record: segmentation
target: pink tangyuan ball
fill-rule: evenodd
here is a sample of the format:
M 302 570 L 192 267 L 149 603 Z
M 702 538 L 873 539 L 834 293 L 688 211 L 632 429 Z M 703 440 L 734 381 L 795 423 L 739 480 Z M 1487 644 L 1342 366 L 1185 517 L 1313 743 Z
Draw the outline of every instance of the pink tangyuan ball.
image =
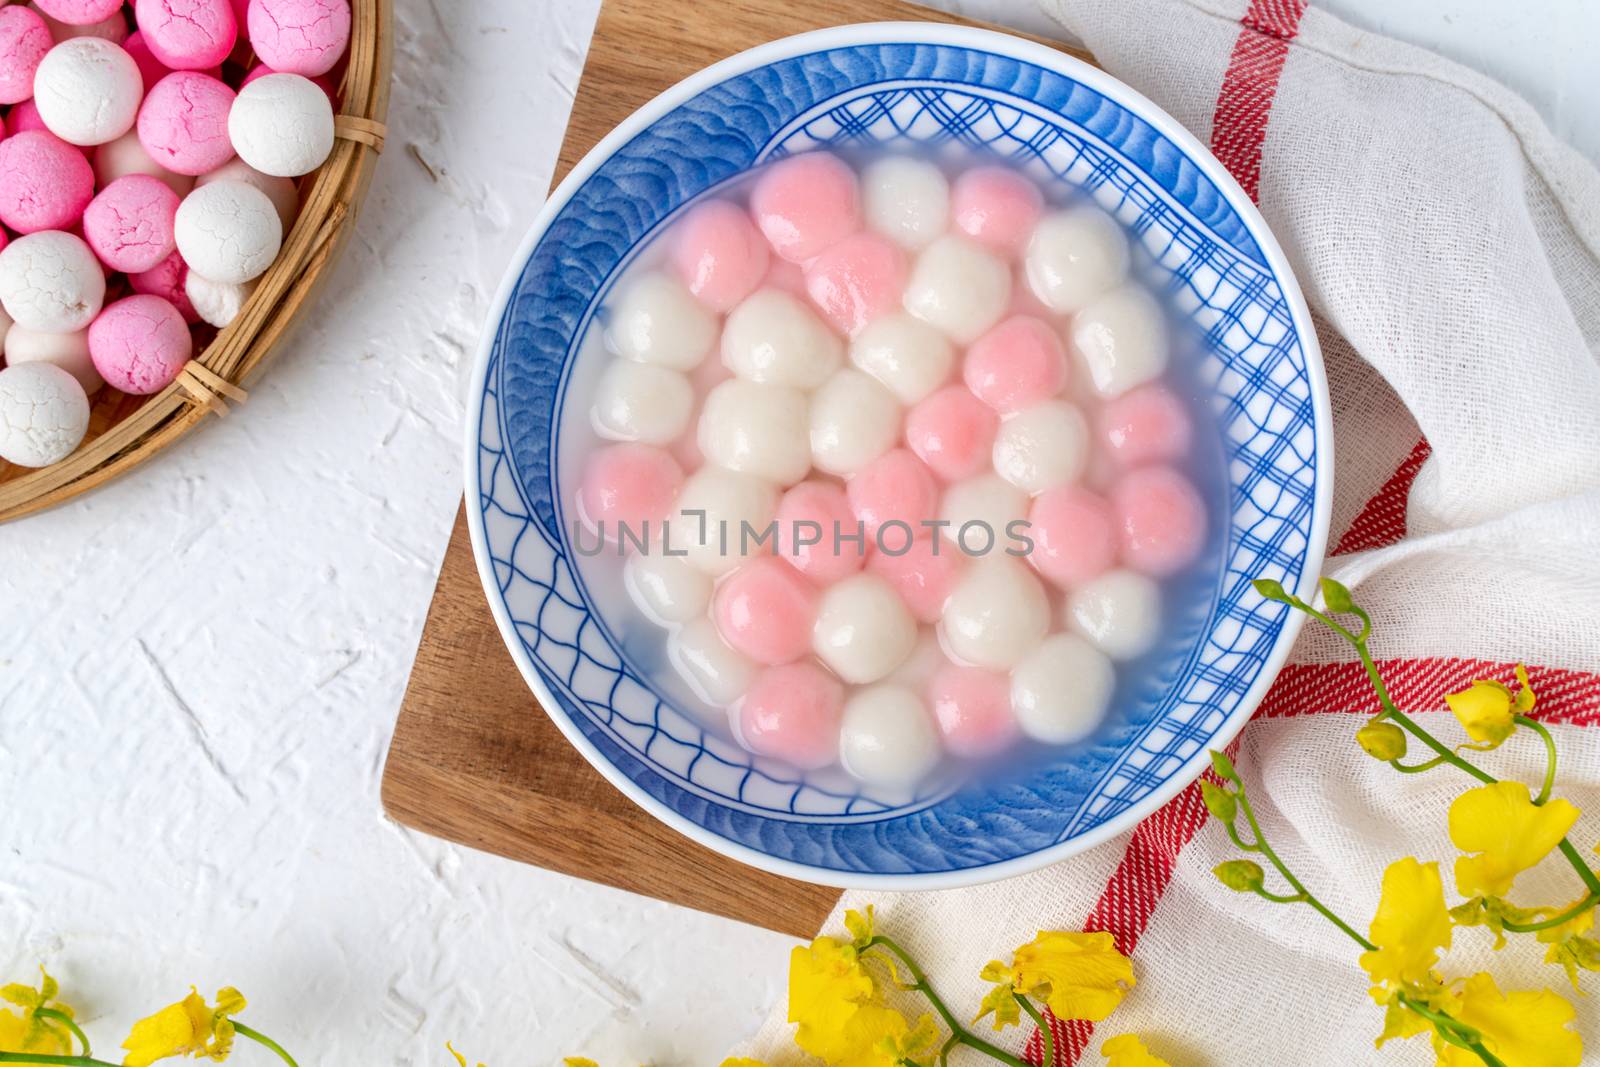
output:
M 769 556 L 753 559 L 723 579 L 717 586 L 712 607 L 714 622 L 725 643 L 756 663 L 773 666 L 799 659 L 809 653 L 819 593 L 807 578 L 781 560 Z
M 856 518 L 862 521 L 869 535 L 875 535 L 885 522 L 901 521 L 916 530 L 935 516 L 939 502 L 939 489 L 931 472 L 912 452 L 897 447 L 873 460 L 851 478 L 846 487 L 846 494 Z
M 972 393 L 1002 415 L 1020 411 L 1055 396 L 1065 385 L 1068 373 L 1066 355 L 1060 339 L 1048 323 L 1035 317 L 1019 315 L 1004 320 L 977 340 L 969 349 L 963 363 L 963 379 Z
M 579 488 L 578 499 L 579 518 L 591 532 L 600 532 L 608 543 L 619 543 L 622 527 L 641 535 L 647 521 L 654 526 L 666 517 L 683 481 L 683 471 L 675 459 L 663 449 L 641 444 L 625 443 L 601 448 L 588 458 Z
M 845 238 L 828 248 L 806 264 L 804 271 L 807 294 L 837 330 L 852 337 L 873 320 L 899 309 L 908 271 L 906 256 L 898 244 L 876 233 L 862 232 Z
M 30 98 L 10 108 L 5 117 L 6 135 L 11 136 L 32 130 L 48 130 L 35 102 Z M 0 11 L 13 9 L 0 7 Z
M 53 47 L 54 41 L 46 24 L 39 14 L 20 4 L 0 7 L 0 104 L 18 104 L 32 97 L 34 75 L 45 54 Z
M 1151 466 L 1129 472 L 1112 490 L 1112 500 L 1123 560 L 1132 568 L 1153 577 L 1168 577 L 1195 562 L 1204 546 L 1206 531 L 1206 512 L 1203 500 L 1191 482 L 1175 469 L 1163 466 Z
M 870 559 L 869 568 L 887 581 L 918 620 L 925 623 L 937 622 L 942 616 L 945 604 L 963 572 L 966 558 L 957 546 L 931 532 L 916 530 L 908 540 L 901 531 L 885 529 L 879 536 L 880 543 Z
M 781 759 L 801 769 L 818 769 L 836 761 L 845 690 L 837 678 L 809 660 L 766 669 L 758 675 L 736 707 L 736 727 L 742 743 L 756 753 Z
M 769 248 L 747 213 L 740 206 L 724 200 L 710 200 L 692 207 L 673 228 L 671 259 L 680 277 L 692 293 L 711 310 L 723 313 L 730 311 L 759 286 L 767 272 L 771 257 Z
M 238 28 L 231 0 L 135 0 L 134 10 L 137 24 L 152 55 L 170 70 L 204 70 L 221 64 L 231 52 L 237 38 Z
M 166 183 L 151 175 L 131 174 L 107 184 L 83 211 L 84 238 L 104 265 L 115 271 L 137 273 L 154 268 L 176 250 L 173 225 L 180 198 Z
M 91 166 L 81 151 L 44 130 L 28 130 L 0 142 L 0 221 L 13 230 L 25 234 L 45 230 L 69 229 L 79 220 L 93 195 L 94 177 Z
M 866 540 L 864 528 L 853 512 L 845 490 L 830 482 L 812 480 L 799 483 L 786 491 L 779 503 L 776 516 L 778 528 L 778 553 L 788 563 L 814 581 L 825 584 L 840 580 L 860 570 L 866 560 Z
M 1193 435 L 1192 420 L 1181 398 L 1160 384 L 1152 384 L 1129 391 L 1107 402 L 1099 414 L 1100 439 L 1119 464 L 1130 467 L 1151 463 L 1177 460 L 1189 451 Z
M 152 269 L 126 276 L 130 287 L 136 293 L 158 296 L 173 304 L 187 323 L 192 324 L 200 321 L 186 294 L 187 266 L 178 252 L 174 251 Z
M 1060 587 L 1069 588 L 1095 578 L 1114 564 L 1118 550 L 1117 529 L 1112 508 L 1103 498 L 1079 486 L 1066 485 L 1040 493 L 1033 501 L 1028 516 L 1033 547 L 1027 558 L 1042 575 Z
M 1034 183 L 1015 171 L 1002 166 L 988 165 L 969 170 L 958 177 L 952 189 L 952 217 L 957 228 L 997 253 L 1008 256 L 1019 254 L 1041 216 L 1043 208 L 1042 195 Z
M 124 0 L 34 0 L 41 12 L 65 24 L 79 26 L 100 23 L 120 12 Z
M 913 451 L 938 475 L 948 480 L 957 480 L 971 476 L 988 467 L 999 423 L 997 414 L 963 385 L 951 385 L 937 391 L 914 406 L 906 416 L 906 440 Z
M 827 152 L 812 152 L 789 157 L 769 166 L 756 181 L 751 194 L 751 209 L 758 226 L 780 258 L 801 264 L 860 229 L 862 220 L 861 198 L 857 176 L 847 164 Z
M 104 308 L 87 329 L 90 354 L 97 371 L 108 384 L 124 393 L 146 395 L 160 391 L 175 379 L 192 354 L 193 340 L 183 316 L 169 301 L 157 296 L 140 294 L 124 298 Z
M 257 64 L 243 78 L 238 85 L 241 89 L 259 79 L 278 73 L 293 73 L 276 70 L 264 64 Z M 337 90 L 336 85 L 331 75 L 315 75 L 308 79 L 321 88 L 337 110 Z
M 262 62 L 276 71 L 312 77 L 325 74 L 334 67 L 347 48 L 351 34 L 352 15 L 349 0 L 254 0 L 249 4 L 246 27 L 251 45 Z
M 197 176 L 218 168 L 235 155 L 228 131 L 228 116 L 236 94 L 220 80 L 196 71 L 182 70 L 166 75 L 150 89 L 139 110 L 137 128 L 140 143 L 156 163 L 177 174 Z
M 1011 706 L 1009 676 L 1003 672 L 948 663 L 936 671 L 929 685 L 929 696 L 938 729 L 946 749 L 955 755 L 967 758 L 980 758 L 996 754 L 1007 748 L 1016 740 L 1019 731 Z

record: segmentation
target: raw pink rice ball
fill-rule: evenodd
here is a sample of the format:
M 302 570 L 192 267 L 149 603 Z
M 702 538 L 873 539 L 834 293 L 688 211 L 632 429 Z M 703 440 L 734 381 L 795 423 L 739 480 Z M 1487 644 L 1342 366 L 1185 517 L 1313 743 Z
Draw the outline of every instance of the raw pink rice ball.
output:
M 178 252 L 174 251 L 165 259 L 150 270 L 128 275 L 127 279 L 130 287 L 136 293 L 158 296 L 173 304 L 188 323 L 193 324 L 200 321 L 186 294 L 186 282 L 188 267 Z
M 192 176 L 204 174 L 226 163 L 234 154 L 228 131 L 228 116 L 236 94 L 221 81 L 196 71 L 182 70 L 165 76 L 150 89 L 139 110 L 137 128 L 140 142 L 156 163 L 175 173 Z
M 173 223 L 179 203 L 178 195 L 160 179 L 148 175 L 132 174 L 113 181 L 97 194 L 84 211 L 83 226 L 86 240 L 104 265 L 116 271 L 136 273 L 153 269 L 176 250 Z
M 1111 455 L 1121 464 L 1128 467 L 1178 459 L 1188 452 L 1192 438 L 1192 421 L 1181 399 L 1170 390 L 1158 384 L 1151 384 L 1130 391 L 1107 402 L 1100 414 L 1100 434 Z
M 83 37 L 96 37 L 121 45 L 130 33 L 124 13 L 120 9 L 104 19 L 95 22 L 75 25 L 55 18 L 35 7 L 36 11 L 44 21 L 56 43 Z
M 96 369 L 108 384 L 124 393 L 146 395 L 160 391 L 175 379 L 192 354 L 192 337 L 181 313 L 169 301 L 156 296 L 140 294 L 124 298 L 104 308 L 87 329 L 90 353 Z
M 856 533 L 864 533 L 842 488 L 828 482 L 812 480 L 799 483 L 785 492 L 779 503 L 776 515 L 778 527 L 778 554 L 796 569 L 814 581 L 825 584 L 835 582 L 860 570 L 866 560 L 866 539 L 854 540 Z M 800 544 L 814 539 L 814 544 Z
M 1206 513 L 1203 500 L 1188 479 L 1171 467 L 1153 466 L 1132 471 L 1111 491 L 1123 561 L 1130 567 L 1153 577 L 1166 577 L 1176 573 L 1197 559 L 1203 547 L 1206 533 Z
M 899 245 L 879 234 L 863 232 L 848 237 L 834 244 L 806 264 L 804 270 L 807 291 L 812 301 L 838 330 L 848 336 L 853 336 L 874 319 L 899 308 L 908 272 L 907 258 Z
M 1041 492 L 1033 501 L 1028 517 L 1034 548 L 1027 558 L 1041 574 L 1065 589 L 1089 581 L 1109 569 L 1115 561 L 1118 549 L 1116 520 L 1111 505 L 1094 493 L 1073 484 Z
M 121 11 L 123 0 L 33 0 L 43 13 L 63 23 L 71 25 L 88 25 L 102 22 Z
M 44 20 L 39 14 L 19 4 L 0 7 L 0 104 L 16 104 L 32 98 L 34 73 L 45 54 L 53 47 L 54 41 Z
M 237 38 L 238 28 L 231 0 L 135 0 L 135 18 L 150 52 L 161 64 L 173 70 L 203 70 L 221 64 L 229 55 Z
M 1003 672 L 948 663 L 936 672 L 929 686 L 929 695 L 938 729 L 947 750 L 960 757 L 979 758 L 996 754 L 1012 744 L 1018 733 L 1017 723 L 1011 709 L 1010 678 Z
M 837 757 L 845 689 L 835 677 L 809 660 L 766 669 L 758 675 L 736 708 L 737 729 L 742 742 L 756 753 L 781 759 L 801 769 L 817 769 L 833 763 Z
M 883 532 L 882 547 L 874 552 L 869 563 L 870 569 L 889 582 L 914 616 L 923 623 L 934 623 L 941 618 L 946 601 L 961 575 L 966 558 L 957 546 L 933 533 L 917 530 L 905 552 L 898 552 L 906 542 L 901 532 L 897 529 Z
M 1019 315 L 1006 319 L 978 339 L 968 351 L 963 364 L 963 377 L 968 388 L 985 403 L 1002 414 L 1022 411 L 1054 396 L 1064 387 L 1067 376 L 1066 354 L 1058 336 L 1048 323 L 1037 318 Z
M 801 264 L 860 229 L 862 220 L 861 196 L 855 170 L 827 152 L 811 152 L 786 158 L 770 166 L 757 180 L 751 192 L 751 209 L 758 226 L 780 258 Z
M 957 177 L 952 190 L 952 215 L 957 228 L 997 253 L 1013 257 L 1023 248 L 1042 214 L 1043 202 L 1039 189 L 1027 178 L 1004 166 L 979 166 Z
M 244 76 L 239 85 L 241 89 L 260 78 L 279 73 L 292 73 L 277 70 L 264 64 L 257 64 Z M 308 78 L 315 84 L 324 91 L 337 111 L 336 84 L 331 75 L 316 75 Z
M 672 262 L 683 282 L 696 297 L 711 310 L 723 313 L 730 311 L 757 288 L 768 269 L 770 258 L 769 248 L 747 213 L 738 205 L 722 200 L 711 200 L 692 207 L 674 227 L 671 255 Z
M 642 444 L 624 443 L 602 448 L 589 457 L 578 492 L 579 518 L 591 532 L 602 531 L 606 542 L 618 543 L 623 524 L 636 533 L 642 533 L 647 520 L 653 529 L 666 517 L 683 481 L 683 470 L 671 455 L 659 448 Z
M 309 77 L 325 74 L 333 68 L 348 46 L 352 18 L 349 0 L 255 0 L 249 5 L 246 26 L 250 42 L 261 62 L 279 72 L 300 74 Z
M 809 653 L 819 593 L 807 578 L 778 558 L 762 557 L 750 561 L 722 580 L 716 588 L 712 609 L 718 632 L 729 646 L 759 664 L 774 666 L 796 660 Z
M 7 135 L 11 136 L 32 130 L 48 131 L 36 105 L 31 97 L 10 108 L 6 116 L 5 122 Z M 15 9 L 15 5 L 3 8 L 0 11 Z
M 905 432 L 909 446 L 935 473 L 948 480 L 958 480 L 975 474 L 988 467 L 999 423 L 997 414 L 963 385 L 951 385 L 937 391 L 914 406 L 907 414 Z
M 910 450 L 896 448 L 884 453 L 853 476 L 847 484 L 846 493 L 856 517 L 863 522 L 869 535 L 875 535 L 885 522 L 904 522 L 915 531 L 935 515 L 939 501 L 939 491 L 932 473 Z
M 94 171 L 81 151 L 44 130 L 29 130 L 0 142 L 0 222 L 22 234 L 46 230 L 71 228 L 80 218 L 93 195 Z
M 154 56 L 142 32 L 136 30 L 123 44 L 123 48 L 134 60 L 141 73 L 141 79 L 146 92 L 173 70 Z M 202 71 L 212 77 L 222 79 L 221 65 L 217 65 Z M 259 67 L 252 71 L 253 76 L 263 69 Z M 245 82 L 250 81 L 250 76 L 246 76 Z

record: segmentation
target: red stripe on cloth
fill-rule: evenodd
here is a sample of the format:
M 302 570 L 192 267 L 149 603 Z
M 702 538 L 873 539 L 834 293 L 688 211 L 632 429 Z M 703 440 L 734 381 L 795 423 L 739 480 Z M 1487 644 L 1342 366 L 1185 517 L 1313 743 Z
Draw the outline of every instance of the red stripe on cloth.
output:
M 1431 444 L 1422 437 L 1392 476 L 1363 507 L 1329 555 L 1335 556 L 1395 544 L 1407 533 L 1407 509 L 1409 493 L 1421 466 L 1431 453 Z
M 1191 784 L 1134 830 L 1123 858 L 1084 922 L 1083 929 L 1112 932 L 1120 951 L 1132 955 L 1172 877 L 1181 852 L 1207 820 L 1198 782 Z M 1377 709 L 1370 682 L 1360 662 L 1324 664 L 1291 664 L 1282 669 L 1254 718 L 1282 718 L 1325 713 L 1371 714 Z M 1405 711 L 1443 710 L 1443 695 L 1465 688 L 1473 680 L 1487 678 L 1514 685 L 1514 663 L 1464 658 L 1385 659 L 1377 664 L 1392 700 Z M 1534 715 L 1542 721 L 1578 725 L 1600 725 L 1600 673 L 1529 665 L 1529 681 L 1538 698 Z M 1049 1018 L 1055 1046 L 1054 1067 L 1072 1067 L 1089 1047 L 1095 1024 Z M 1041 1064 L 1044 1044 L 1036 1029 L 1025 1046 L 1024 1059 Z M 1216 781 L 1210 770 L 1202 777 Z M 1238 740 L 1227 751 L 1237 752 Z
M 1223 80 L 1213 119 L 1211 150 L 1254 201 L 1258 198 L 1261 156 L 1271 109 L 1288 50 L 1306 6 L 1305 0 L 1253 0 L 1243 19 Z

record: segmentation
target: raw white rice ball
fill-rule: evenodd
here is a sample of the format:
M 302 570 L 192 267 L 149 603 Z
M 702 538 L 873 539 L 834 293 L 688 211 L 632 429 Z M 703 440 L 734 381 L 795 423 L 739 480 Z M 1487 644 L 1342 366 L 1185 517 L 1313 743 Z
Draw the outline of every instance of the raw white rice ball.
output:
M 82 441 L 88 426 L 90 407 L 84 390 L 70 373 L 49 363 L 35 362 L 9 366 L 0 371 L 0 459 L 24 467 L 35 468 L 48 466 L 67 458 Z
M 707 464 L 691 474 L 681 489 L 670 522 L 670 547 L 674 552 L 683 550 L 688 564 L 707 574 L 719 575 L 732 571 L 748 554 L 755 554 L 754 536 L 762 534 L 773 520 L 777 504 L 777 491 L 768 483 L 756 477 Z M 745 545 L 740 532 L 745 523 L 753 530 L 750 545 Z
M 203 186 L 220 180 L 238 180 L 254 186 L 266 194 L 273 204 L 279 216 L 285 235 L 289 232 L 298 210 L 298 192 L 294 181 L 289 178 L 265 174 L 236 157 L 212 171 L 193 179 L 186 179 L 196 185 Z M 181 189 L 180 196 L 186 191 Z
M 189 269 L 215 281 L 240 284 L 256 279 L 270 267 L 281 247 L 282 225 L 271 200 L 262 191 L 242 181 L 225 180 L 194 188 L 179 205 L 174 225 L 177 247 Z
M 698 426 L 697 439 L 701 452 L 712 463 L 786 486 L 802 480 L 810 469 L 811 455 L 807 417 L 806 395 L 788 387 L 731 379 L 718 384 L 705 398 Z
M 34 76 L 34 100 L 45 127 L 64 141 L 79 146 L 100 145 L 120 137 L 133 127 L 143 96 L 143 80 L 135 60 L 118 44 L 93 35 L 64 40 L 49 51 L 40 63 Z
M 711 599 L 713 583 L 707 575 L 689 565 L 683 556 L 666 555 L 658 541 L 648 552 L 634 552 L 629 555 L 624 566 L 624 582 L 634 603 L 647 618 L 661 626 L 685 623 L 705 615 Z
M 937 239 L 917 257 L 905 292 L 904 305 L 909 312 L 936 327 L 959 343 L 970 344 L 1001 317 L 1009 305 L 1011 294 L 1011 273 L 1007 265 L 978 244 L 964 237 L 947 235 Z
M 1096 206 L 1086 205 L 1050 214 L 1040 221 L 1029 241 L 1025 256 L 1025 275 L 1035 296 L 1050 309 L 1065 314 L 1074 313 L 1097 297 L 1122 283 L 1128 275 L 1130 254 L 1127 237 L 1115 220 Z
M 668 637 L 667 652 L 669 661 L 697 696 L 715 707 L 723 708 L 733 703 L 748 690 L 756 674 L 755 666 L 723 641 L 709 618 L 698 618 L 674 630 Z
M 48 363 L 68 372 L 76 379 L 87 395 L 93 395 L 103 387 L 104 382 L 91 359 L 86 330 L 64 333 L 54 333 L 31 330 L 14 325 L 5 331 L 4 352 L 7 364 L 14 366 L 37 362 Z
M 1098 393 L 1107 397 L 1114 397 L 1163 374 L 1168 364 L 1168 342 L 1166 325 L 1161 308 L 1155 297 L 1142 286 L 1130 283 L 1110 291 L 1090 302 L 1073 318 L 1072 335 L 1075 348 Z
M 1152 648 L 1160 635 L 1162 602 L 1159 584 L 1148 576 L 1129 570 L 1118 569 L 1104 573 L 1073 591 L 1067 603 L 1067 622 L 1113 660 L 1135 659 Z
M 868 166 L 863 173 L 862 186 L 865 216 L 868 226 L 911 251 L 923 248 L 945 232 L 949 216 L 950 191 L 948 181 L 940 168 L 928 161 L 902 156 L 881 159 Z
M 1086 420 L 1076 407 L 1063 401 L 1046 401 L 1008 417 L 1000 426 L 992 450 L 995 471 L 1008 482 L 1029 493 L 1039 492 L 1075 481 L 1086 468 L 1090 453 L 1089 429 Z
M 1012 711 L 1025 735 L 1050 744 L 1066 744 L 1089 736 L 1105 719 L 1115 686 L 1115 670 L 1109 658 L 1081 637 L 1071 634 L 1055 634 L 1046 639 L 1016 667 L 1011 678 Z
M 915 646 L 918 635 L 917 623 L 893 588 L 876 574 L 862 573 L 840 581 L 823 592 L 813 630 L 813 652 L 844 681 L 853 684 L 866 684 L 885 678 L 905 661 Z
M 940 626 L 946 649 L 956 658 L 970 665 L 1000 670 L 1010 670 L 1033 652 L 1048 631 L 1051 613 L 1048 598 L 1036 575 L 1019 559 L 998 553 L 974 560 L 946 602 Z
M 69 333 L 85 329 L 102 309 L 107 283 L 102 268 L 84 240 L 63 231 L 43 231 L 18 237 L 0 251 L 0 303 L 16 324 L 40 332 Z
M 167 184 L 181 199 L 195 186 L 196 179 L 186 175 L 179 175 L 163 167 L 152 158 L 139 139 L 136 130 L 130 130 L 119 137 L 98 146 L 94 152 L 93 163 L 97 189 L 101 189 L 118 178 L 132 174 L 142 174 L 155 177 Z
M 695 401 L 694 389 L 684 374 L 666 367 L 619 359 L 612 361 L 603 373 L 597 386 L 592 421 L 598 435 L 611 440 L 664 444 L 677 439 L 689 425 Z
M 982 473 L 952 484 L 945 488 L 939 517 L 946 523 L 939 531 L 968 554 L 979 556 L 1003 552 L 1009 545 L 1008 528 L 1012 522 L 1025 519 L 1029 505 L 1028 494 L 994 473 Z
M 722 334 L 721 351 L 723 363 L 739 377 L 756 382 L 787 386 L 807 391 L 819 387 L 843 362 L 843 343 L 811 308 L 791 294 L 775 289 L 762 289 L 749 296 L 729 313 Z
M 185 276 L 185 295 L 201 320 L 220 329 L 230 324 L 237 316 L 258 284 L 255 280 L 245 283 L 220 282 L 205 277 L 190 269 Z
M 920 698 L 907 687 L 882 683 L 855 693 L 844 705 L 839 744 L 840 763 L 849 774 L 866 784 L 894 788 L 914 787 L 937 765 L 941 757 L 941 745 L 929 713 Z
M 896 397 L 877 380 L 854 368 L 845 368 L 838 371 L 812 395 L 810 403 L 810 446 L 812 459 L 817 468 L 839 475 L 853 474 L 894 446 L 900 437 L 901 409 Z
M 228 114 L 228 134 L 235 151 L 247 164 L 267 175 L 292 178 L 307 174 L 325 162 L 334 145 L 334 119 L 332 105 L 326 93 L 311 80 L 296 74 L 280 73 L 264 76 L 240 88 Z
M 948 381 L 955 363 L 955 351 L 948 339 L 937 329 L 908 314 L 892 313 L 873 320 L 852 339 L 849 352 L 852 362 L 886 386 L 903 404 L 912 405 L 923 399 Z
M 717 321 L 679 280 L 659 272 L 652 272 L 634 281 L 618 296 L 606 333 L 608 343 L 618 355 L 637 362 L 655 364 L 686 372 L 699 365 L 716 339 Z

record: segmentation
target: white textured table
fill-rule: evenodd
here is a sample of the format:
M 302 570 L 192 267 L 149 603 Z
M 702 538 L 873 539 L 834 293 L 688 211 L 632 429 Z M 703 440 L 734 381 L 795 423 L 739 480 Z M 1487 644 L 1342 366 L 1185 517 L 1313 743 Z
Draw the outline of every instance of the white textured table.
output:
M 384 820 L 378 800 L 379 768 L 458 499 L 461 399 L 489 296 L 544 193 L 594 17 L 596 0 L 400 0 L 391 143 L 354 239 L 319 305 L 240 415 L 207 429 L 127 480 L 54 512 L 0 529 L 0 975 L 27 979 L 37 959 L 51 965 L 108 1049 L 134 1017 L 187 991 L 236 983 L 254 1002 L 246 1018 L 301 1052 L 302 1064 L 446 1065 L 445 1039 L 494 1067 L 551 1063 L 578 1051 L 610 1063 L 709 1064 L 782 992 L 787 941 L 776 935 L 607 890 L 420 837 Z M 1582 45 L 1600 38 L 1600 16 L 1583 0 L 1552 3 L 1542 22 L 1516 16 L 1500 2 L 1419 3 L 1396 15 L 1383 0 L 1328 0 L 1335 12 L 1478 65 L 1525 93 L 1570 141 L 1600 157 L 1600 116 Z M 965 13 L 1050 33 L 1027 1 L 960 4 Z

